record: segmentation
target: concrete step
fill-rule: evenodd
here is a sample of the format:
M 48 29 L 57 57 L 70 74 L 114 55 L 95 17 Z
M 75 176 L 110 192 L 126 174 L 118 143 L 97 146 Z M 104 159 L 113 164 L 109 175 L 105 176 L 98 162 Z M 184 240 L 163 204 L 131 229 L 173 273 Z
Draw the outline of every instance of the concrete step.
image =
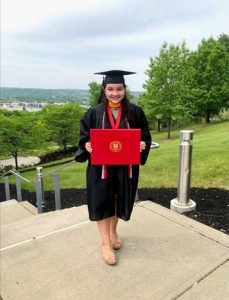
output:
M 3 202 L 0 202 L 1 225 L 3 226 L 12 223 L 28 218 L 36 214 L 37 214 L 37 212 L 36 208 L 27 201 L 23 201 L 19 202 L 17 200 L 13 199 L 12 200 L 8 200 Z
M 22 220 L 18 230 L 21 231 L 21 243 L 9 244 L 9 246 L 1 249 L 1 295 L 4 300 L 13 300 L 17 299 L 30 300 L 46 299 L 51 300 L 95 300 L 132 299 L 136 300 L 185 299 L 217 299 L 215 298 L 206 298 L 206 288 L 209 295 L 216 295 L 216 289 L 218 299 L 224 300 L 229 299 L 229 293 L 227 284 L 229 253 L 229 236 L 151 202 L 146 202 L 136 204 L 130 222 L 119 221 L 119 234 L 123 241 L 123 247 L 117 252 L 118 264 L 114 268 L 104 264 L 101 258 L 101 244 L 96 223 L 88 221 L 86 207 L 76 208 L 35 216 L 29 219 Z M 34 240 L 30 238 L 36 233 L 45 232 Z M 15 223 L 3 228 L 12 230 Z M 29 235 L 25 241 L 25 233 Z M 41 227 L 38 231 L 37 227 Z
M 41 237 L 42 236 L 62 230 L 66 230 L 72 226 L 76 226 L 80 223 L 88 221 L 88 215 L 87 208 L 84 204 L 83 206 L 66 209 L 40 214 L 33 215 L 31 214 L 23 219 L 18 217 L 18 220 L 15 218 L 14 222 L 2 223 L 1 228 L 1 248 L 7 247 Z M 19 208 L 17 205 L 15 207 Z M 10 213 L 12 211 L 7 211 Z

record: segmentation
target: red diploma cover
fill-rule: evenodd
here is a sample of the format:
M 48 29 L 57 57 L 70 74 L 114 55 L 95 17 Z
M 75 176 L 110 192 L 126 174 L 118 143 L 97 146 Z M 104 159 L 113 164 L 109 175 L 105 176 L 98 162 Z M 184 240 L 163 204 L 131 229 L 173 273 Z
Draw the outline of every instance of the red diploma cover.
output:
M 121 165 L 140 164 L 140 145 L 141 129 L 90 129 L 90 140 L 92 148 L 91 159 L 91 165 Z

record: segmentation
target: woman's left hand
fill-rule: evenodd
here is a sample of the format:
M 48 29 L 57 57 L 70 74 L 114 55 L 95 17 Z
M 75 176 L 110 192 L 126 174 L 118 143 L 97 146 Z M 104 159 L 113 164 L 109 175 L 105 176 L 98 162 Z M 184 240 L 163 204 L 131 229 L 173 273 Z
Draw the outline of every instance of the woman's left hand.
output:
M 140 144 L 140 151 L 141 153 L 144 149 L 145 151 L 146 145 L 147 144 L 143 141 L 141 141 Z

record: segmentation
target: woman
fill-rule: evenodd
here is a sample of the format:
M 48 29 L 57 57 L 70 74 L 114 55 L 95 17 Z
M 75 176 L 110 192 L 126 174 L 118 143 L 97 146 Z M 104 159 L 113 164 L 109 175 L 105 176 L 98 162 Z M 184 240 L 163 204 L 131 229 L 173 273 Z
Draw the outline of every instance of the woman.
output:
M 141 141 L 139 147 L 141 154 L 141 165 L 145 164 L 150 149 L 151 139 L 147 121 L 143 110 L 135 104 L 131 104 L 127 98 L 125 81 L 123 75 L 134 74 L 130 72 L 115 70 L 105 72 L 94 73 L 105 75 L 103 80 L 99 104 L 89 109 L 85 114 L 80 123 L 80 133 L 79 148 L 76 154 L 76 161 L 82 162 L 88 159 L 89 163 L 87 169 L 87 200 L 90 220 L 97 221 L 98 228 L 102 239 L 102 255 L 106 264 L 113 265 L 117 263 L 114 251 L 121 248 L 122 243 L 117 233 L 117 228 L 119 217 L 127 222 L 130 218 L 135 199 L 139 174 L 139 165 L 135 165 L 129 166 L 125 165 L 113 166 L 106 166 L 107 176 L 103 175 L 104 166 L 90 164 L 90 155 L 93 151 L 90 141 L 90 129 L 97 128 L 111 129 L 117 120 L 120 122 L 118 128 L 141 128 Z

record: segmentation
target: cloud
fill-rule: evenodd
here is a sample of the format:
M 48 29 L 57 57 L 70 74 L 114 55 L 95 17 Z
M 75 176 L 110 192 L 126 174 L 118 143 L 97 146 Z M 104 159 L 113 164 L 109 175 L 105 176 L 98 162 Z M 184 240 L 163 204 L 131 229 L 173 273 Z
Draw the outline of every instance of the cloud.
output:
M 87 87 L 87 83 L 94 76 L 86 75 L 97 71 L 115 68 L 124 68 L 137 71 L 136 77 L 139 83 L 134 79 L 130 79 L 135 90 L 141 89 L 145 77 L 144 72 L 147 68 L 149 57 L 157 55 L 163 41 L 176 44 L 186 40 L 188 47 L 195 49 L 202 38 L 208 38 L 212 33 L 215 37 L 226 30 L 229 26 L 226 14 L 229 7 L 229 2 L 221 0 L 194 0 L 190 2 L 179 0 L 172 1 L 166 0 L 157 1 L 153 0 L 132 1 L 122 0 L 87 0 L 81 1 L 69 0 L 66 5 L 65 0 L 55 0 L 55 8 L 51 0 L 36 2 L 35 7 L 26 0 L 21 0 L 20 5 L 16 3 L 16 13 L 13 0 L 7 0 L 9 18 L 3 20 L 3 28 L 2 39 L 3 43 L 2 52 L 3 71 L 8 75 L 4 77 L 4 85 L 14 85 L 15 77 L 13 70 L 18 74 L 21 67 L 21 77 L 18 81 L 32 84 L 32 78 L 34 78 L 34 86 L 42 86 L 42 82 L 46 85 L 69 86 L 70 82 L 74 82 L 72 78 L 79 78 L 80 88 Z M 35 75 L 39 73 L 39 81 Z M 9 26 L 7 31 L 7 21 Z
M 68 40 L 94 39 L 96 38 L 117 36 L 121 38 L 123 35 L 130 34 L 143 33 L 151 28 L 158 29 L 167 26 L 171 23 L 184 23 L 197 18 L 202 18 L 204 11 L 204 7 L 193 5 L 193 1 L 191 4 L 180 5 L 182 1 L 175 1 L 176 5 L 169 6 L 169 2 L 164 0 L 158 6 L 158 2 L 144 0 L 146 1 L 131 1 L 131 5 L 129 1 L 113 1 L 117 4 L 112 6 L 105 4 L 101 9 L 93 10 L 79 11 L 75 10 L 55 16 L 45 19 L 31 30 L 27 28 L 20 33 L 16 33 L 15 37 L 32 42 L 36 41 L 51 42 L 60 41 L 64 42 Z

